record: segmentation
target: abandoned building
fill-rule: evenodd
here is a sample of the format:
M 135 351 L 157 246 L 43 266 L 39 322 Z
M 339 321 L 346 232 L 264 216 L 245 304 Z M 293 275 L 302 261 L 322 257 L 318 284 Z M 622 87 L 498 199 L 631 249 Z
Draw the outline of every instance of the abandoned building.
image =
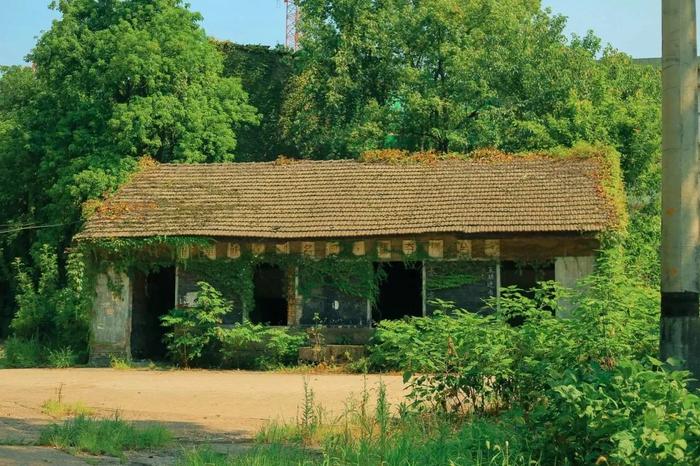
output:
M 594 157 L 549 158 L 545 156 L 488 160 L 446 160 L 433 163 L 371 163 L 351 161 L 311 161 L 215 164 L 156 164 L 137 173 L 89 219 L 76 241 L 93 244 L 102 267 L 97 275 L 91 347 L 92 359 L 113 355 L 153 358 L 163 357 L 159 317 L 171 308 L 193 306 L 199 280 L 213 284 L 233 305 L 225 324 L 244 320 L 281 326 L 303 326 L 319 322 L 330 328 L 370 328 L 376 321 L 431 314 L 435 298 L 453 302 L 457 307 L 477 311 L 483 308 L 485 298 L 497 296 L 500 288 L 514 284 L 526 290 L 538 281 L 554 279 L 568 287 L 592 272 L 601 233 L 619 222 L 604 185 L 604 165 Z M 133 256 L 124 263 L 124 249 L 101 247 L 110 242 L 129 246 Z

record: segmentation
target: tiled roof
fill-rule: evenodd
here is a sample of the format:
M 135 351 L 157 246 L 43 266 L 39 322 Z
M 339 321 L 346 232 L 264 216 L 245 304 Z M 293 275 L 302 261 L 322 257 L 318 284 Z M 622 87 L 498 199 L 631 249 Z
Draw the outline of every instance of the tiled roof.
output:
M 159 164 L 139 172 L 99 209 L 87 222 L 79 238 L 140 237 L 167 235 L 246 237 L 251 238 L 336 238 L 433 233 L 455 233 L 478 234 L 528 232 L 597 232 L 615 224 L 617 220 L 601 186 L 600 163 L 594 158 L 512 158 L 502 160 L 448 160 L 430 164 L 387 164 L 350 161 L 317 161 L 211 164 Z

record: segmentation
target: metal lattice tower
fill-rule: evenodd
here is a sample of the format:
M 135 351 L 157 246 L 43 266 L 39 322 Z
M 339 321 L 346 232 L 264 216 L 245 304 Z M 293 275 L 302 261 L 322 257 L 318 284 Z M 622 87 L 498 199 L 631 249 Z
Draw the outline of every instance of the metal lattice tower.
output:
M 285 0 L 286 8 L 286 32 L 285 45 L 289 48 L 295 51 L 299 49 L 299 34 L 297 28 L 300 12 L 295 0 Z

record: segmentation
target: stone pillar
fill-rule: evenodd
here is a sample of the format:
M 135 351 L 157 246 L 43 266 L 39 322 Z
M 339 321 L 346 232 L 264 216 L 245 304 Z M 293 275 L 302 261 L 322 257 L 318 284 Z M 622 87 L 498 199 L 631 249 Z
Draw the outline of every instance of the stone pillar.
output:
M 298 267 L 289 267 L 287 270 L 287 300 L 288 304 L 287 321 L 287 326 L 298 326 L 303 313 L 303 299 L 299 294 L 299 272 Z
M 571 289 L 575 288 L 580 280 L 592 274 L 594 270 L 595 260 L 595 256 L 585 256 L 581 257 L 560 257 L 555 259 L 555 280 L 564 287 Z M 560 311 L 557 316 L 564 318 L 570 317 L 572 309 L 572 303 L 565 299 L 560 304 Z
M 684 361 L 696 378 L 700 377 L 700 334 L 698 330 L 699 307 L 700 303 L 698 245 L 700 238 L 700 217 L 699 206 L 700 196 L 698 154 L 698 81 L 696 14 L 696 0 L 663 0 L 662 5 L 662 62 L 662 229 L 661 252 L 661 332 L 660 355 L 663 360 L 672 357 Z
M 131 284 L 129 277 L 123 273 L 117 273 L 112 269 L 97 275 L 95 284 L 96 290 L 91 323 L 90 365 L 108 366 L 112 356 L 121 358 L 130 359 L 131 355 L 131 350 L 130 346 L 132 301 Z

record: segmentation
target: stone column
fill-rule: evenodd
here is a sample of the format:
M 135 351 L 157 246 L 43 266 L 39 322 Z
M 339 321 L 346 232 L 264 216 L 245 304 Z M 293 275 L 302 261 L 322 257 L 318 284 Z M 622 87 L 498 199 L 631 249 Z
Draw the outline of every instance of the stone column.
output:
M 125 274 L 110 269 L 106 272 L 97 274 L 95 285 L 96 291 L 93 307 L 91 327 L 90 356 L 90 365 L 108 366 L 112 357 L 130 359 L 131 355 L 130 341 L 131 331 L 132 296 L 130 278 Z
M 555 259 L 555 280 L 564 287 L 571 289 L 575 288 L 580 280 L 592 274 L 594 270 L 595 260 L 595 256 L 584 256 L 580 257 L 560 257 Z M 565 299 L 560 304 L 560 311 L 556 317 L 567 318 L 571 316 L 572 304 L 570 301 Z
M 661 338 L 660 349 L 661 359 L 673 357 L 684 361 L 696 378 L 700 377 L 699 279 L 698 243 L 700 238 L 700 197 L 698 155 L 698 70 L 697 52 L 696 11 L 695 0 L 662 0 L 663 65 L 662 70 L 662 195 L 661 288 Z

